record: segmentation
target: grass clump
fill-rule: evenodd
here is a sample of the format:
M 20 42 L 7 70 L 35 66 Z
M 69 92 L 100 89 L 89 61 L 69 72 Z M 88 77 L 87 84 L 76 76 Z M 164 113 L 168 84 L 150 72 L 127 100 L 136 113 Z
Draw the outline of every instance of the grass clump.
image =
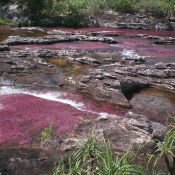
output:
M 164 175 L 168 174 L 171 175 L 175 175 L 175 116 L 167 119 L 167 130 L 164 136 L 163 142 L 154 139 L 154 141 L 158 143 L 155 148 L 153 153 L 145 155 L 145 158 L 148 160 L 143 163 L 139 163 L 140 152 L 144 145 L 143 144 L 135 155 L 130 155 L 131 146 L 122 154 L 116 153 L 111 150 L 110 143 L 104 139 L 99 139 L 96 134 L 93 133 L 87 140 L 82 140 L 78 146 L 75 149 L 72 155 L 67 159 L 61 161 L 57 167 L 53 170 L 53 175 Z M 168 121 L 170 118 L 170 122 Z
M 175 117 L 172 117 L 170 124 L 167 123 L 167 131 L 164 137 L 164 141 L 156 146 L 155 151 L 151 154 L 147 154 L 148 158 L 143 164 L 139 164 L 139 154 L 140 150 L 134 155 L 130 155 L 131 146 L 122 154 L 116 153 L 111 150 L 110 143 L 104 139 L 97 139 L 96 133 L 91 135 L 87 140 L 82 140 L 78 146 L 75 149 L 72 155 L 67 159 L 61 161 L 57 167 L 53 170 L 53 175 L 165 175 L 169 173 L 171 175 L 175 175 L 175 127 L 174 123 L 175 121 Z
M 143 167 L 139 165 L 135 165 L 133 162 L 134 157 L 130 157 L 129 153 L 130 149 L 130 148 L 122 155 L 116 153 L 116 154 L 111 151 L 110 144 L 103 139 L 99 140 L 98 141 L 96 137 L 97 136 L 93 135 L 86 141 L 82 141 L 81 143 L 75 150 L 68 160 L 62 160 L 60 164 L 54 169 L 53 175 L 128 175 L 130 174 L 135 175 L 144 174 L 144 169 Z
M 148 166 L 150 165 L 150 161 L 151 163 L 154 158 L 154 160 L 153 168 L 155 168 L 158 163 L 159 160 L 163 158 L 170 175 L 175 175 L 175 127 L 174 123 L 175 121 L 175 117 L 171 117 L 171 122 L 170 124 L 167 124 L 167 132 L 165 134 L 164 140 L 162 144 L 157 148 L 153 155 L 151 155 L 148 162 Z M 168 123 L 168 121 L 166 122 Z

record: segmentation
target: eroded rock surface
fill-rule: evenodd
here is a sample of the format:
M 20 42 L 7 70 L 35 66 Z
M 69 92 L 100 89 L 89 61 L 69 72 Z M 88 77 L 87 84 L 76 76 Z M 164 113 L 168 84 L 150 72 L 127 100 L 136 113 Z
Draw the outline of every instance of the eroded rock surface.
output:
M 26 48 L 23 50 L 18 50 L 11 46 L 31 44 L 39 45 L 40 44 L 47 44 L 65 42 L 79 41 L 95 42 L 104 42 L 107 44 L 113 44 L 117 45 L 117 36 L 107 37 L 98 33 L 81 33 L 77 34 L 58 31 L 54 34 L 44 37 L 10 37 L 1 43 L 0 66 L 0 86 L 6 85 L 22 87 L 47 88 L 55 88 L 59 89 L 64 88 L 68 90 L 86 95 L 97 100 L 106 102 L 128 108 L 132 107 L 127 98 L 127 94 L 131 94 L 144 88 L 148 88 L 152 86 L 170 91 L 175 92 L 175 62 L 158 62 L 154 64 L 148 64 L 146 58 L 136 54 L 128 55 L 121 55 L 121 49 L 116 47 L 110 50 L 103 50 L 73 49 L 46 49 L 40 48 L 36 49 Z M 47 140 L 40 145 L 37 143 L 36 147 L 42 146 L 38 152 L 30 157 L 22 157 L 18 154 L 13 157 L 3 156 L 4 164 L 0 166 L 5 167 L 3 171 L 9 171 L 13 170 L 18 175 L 18 171 L 14 168 L 20 169 L 22 165 L 29 169 L 34 167 L 39 168 L 43 167 L 42 162 L 50 162 L 49 167 L 52 167 L 53 163 L 61 158 L 61 154 L 66 155 L 79 143 L 82 138 L 87 139 L 94 129 L 99 137 L 103 136 L 111 142 L 111 148 L 116 151 L 125 151 L 131 143 L 133 146 L 133 151 L 137 149 L 141 144 L 145 144 L 144 148 L 145 152 L 152 152 L 157 143 L 151 141 L 154 137 L 162 143 L 166 127 L 159 123 L 150 121 L 147 116 L 139 114 L 127 113 L 124 118 L 120 116 L 112 115 L 90 116 L 81 122 L 78 120 L 72 125 L 70 130 L 60 135 Z M 152 38 L 145 35 L 127 37 L 147 37 L 146 39 L 156 40 L 161 38 Z M 71 67 L 66 67 L 68 63 Z
M 111 10 L 110 11 L 102 12 L 95 12 L 91 14 L 90 14 L 89 18 L 88 25 L 93 26 L 102 26 L 118 28 L 122 28 L 139 29 L 158 29 L 169 30 L 173 29 L 175 25 L 174 24 L 173 20 L 170 20 L 170 22 L 166 23 L 153 17 L 148 15 L 149 14 L 141 13 L 141 12 L 135 15 L 129 14 L 123 14 L 119 15 L 119 14 Z
M 75 147 L 79 145 L 83 142 L 85 143 L 92 134 L 95 131 L 97 140 L 104 138 L 110 142 L 111 147 L 113 151 L 121 152 L 126 151 L 128 147 L 132 145 L 131 151 L 137 151 L 141 145 L 145 145 L 143 146 L 141 151 L 151 153 L 157 145 L 161 143 L 165 132 L 166 131 L 166 127 L 156 122 L 152 122 L 145 116 L 132 113 L 127 113 L 124 118 L 120 118 L 120 116 L 102 118 L 95 118 L 92 120 L 87 119 L 74 126 L 74 128 L 59 136 L 52 137 L 43 141 L 40 148 L 36 149 L 26 148 L 22 148 L 18 149 L 14 148 L 7 149 L 5 148 L 0 150 L 1 152 L 1 157 L 0 161 L 4 163 L 0 166 L 3 173 L 12 173 L 16 175 L 20 173 L 29 174 L 31 173 L 36 174 L 39 172 L 50 172 L 53 167 L 55 162 L 58 162 L 61 158 L 65 158 L 73 151 Z M 151 141 L 154 138 L 156 138 L 158 142 Z
M 55 148 L 55 152 L 62 152 L 63 155 L 68 151 L 73 149 L 77 146 L 82 143 L 83 140 L 85 143 L 94 131 L 98 140 L 104 137 L 106 140 L 110 142 L 112 150 L 119 152 L 127 151 L 128 147 L 132 145 L 132 150 L 135 151 L 139 149 L 141 145 L 144 145 L 144 149 L 142 151 L 151 153 L 157 145 L 161 143 L 165 132 L 166 132 L 166 127 L 163 125 L 156 122 L 152 122 L 144 115 L 140 115 L 128 112 L 123 119 L 118 116 L 114 117 L 108 117 L 104 119 L 100 118 L 101 119 L 97 118 L 93 120 L 87 120 L 89 119 L 83 121 L 77 125 L 70 131 L 60 138 L 54 138 L 52 142 L 51 141 L 47 141 L 41 145 L 45 148 Z M 154 138 L 156 138 L 158 142 L 153 141 Z M 60 146 L 58 147 L 57 143 L 59 140 Z
M 96 37 L 84 35 L 51 35 L 52 36 L 38 37 L 26 37 L 14 36 L 10 36 L 1 44 L 9 45 L 13 45 L 30 44 L 50 44 L 62 42 L 80 41 L 89 41 L 98 42 L 102 42 L 110 44 L 116 44 L 117 42 L 111 37 Z
M 175 82 L 174 78 L 175 74 L 174 63 L 159 62 L 154 65 L 147 64 L 146 59 L 138 55 L 124 56 L 120 55 L 120 50 L 111 51 L 107 54 L 112 56 L 110 57 L 105 57 L 106 51 L 91 51 L 90 54 L 88 50 L 58 49 L 33 49 L 17 50 L 11 49 L 8 53 L 8 51 L 3 51 L 0 57 L 1 66 L 1 85 L 4 81 L 14 85 L 27 86 L 67 87 L 72 88 L 80 92 L 89 94 L 98 100 L 105 101 L 125 107 L 130 107 L 130 105 L 126 97 L 125 97 L 127 93 L 131 93 L 138 90 L 152 86 L 175 92 Z M 77 34 L 65 32 L 61 33 L 58 35 L 51 35 L 43 37 L 29 37 L 11 36 L 1 43 L 1 50 L 8 50 L 10 45 L 41 44 L 49 44 L 63 42 L 67 43 L 72 41 L 103 42 L 110 44 L 117 44 L 117 39 L 112 37 L 105 37 L 99 33 L 89 32 L 85 34 L 79 33 Z M 55 62 L 60 59 L 69 61 L 71 64 L 82 65 L 88 65 L 92 68 L 84 70 L 84 74 L 67 74 L 63 73 L 62 69 L 54 64 L 48 61 L 48 58 L 54 58 Z M 93 54 L 99 55 L 103 55 L 101 58 L 93 57 Z M 144 35 L 140 37 L 149 37 Z

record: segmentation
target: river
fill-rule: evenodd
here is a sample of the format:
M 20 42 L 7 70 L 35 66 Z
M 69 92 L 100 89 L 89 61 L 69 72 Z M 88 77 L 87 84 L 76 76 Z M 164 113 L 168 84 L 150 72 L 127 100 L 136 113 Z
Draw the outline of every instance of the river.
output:
M 157 121 L 164 124 L 169 116 L 175 115 L 175 93 L 173 92 L 157 88 L 153 86 L 133 91 L 124 95 L 130 104 L 130 108 L 126 108 L 107 101 L 98 99 L 88 92 L 82 93 L 70 87 L 47 87 L 20 86 L 1 76 L 0 81 L 0 145 L 7 148 L 40 144 L 39 138 L 43 129 L 54 123 L 55 134 L 60 135 L 75 126 L 80 122 L 86 119 L 92 119 L 98 116 L 122 117 L 128 112 L 132 112 L 148 116 L 153 121 Z M 116 45 L 103 42 L 85 41 L 80 41 L 62 42 L 50 44 L 17 44 L 9 46 L 10 51 L 0 52 L 4 54 L 22 50 L 27 52 L 30 50 L 36 51 L 41 49 L 68 50 L 79 50 L 84 51 L 89 54 L 82 54 L 81 57 L 88 56 L 100 62 L 105 60 L 113 60 L 112 64 L 122 57 L 126 58 L 136 56 L 142 57 L 149 66 L 159 63 L 171 64 L 175 63 L 175 48 L 173 44 L 165 45 L 158 45 L 154 43 L 154 37 L 175 37 L 175 31 L 164 31 L 119 29 L 99 27 L 100 28 L 80 28 L 76 29 L 70 28 L 12 28 L 4 26 L 0 26 L 0 42 L 4 41 L 10 36 L 33 37 L 44 37 L 50 35 L 54 35 L 65 32 L 69 35 L 78 34 L 88 34 L 88 32 L 95 36 L 102 35 L 108 37 L 112 37 L 117 41 Z M 55 66 L 63 74 L 67 76 L 74 76 L 89 75 L 92 69 L 98 68 L 98 65 L 84 64 L 77 64 L 61 57 L 49 57 L 44 59 L 47 63 Z M 12 75 L 19 73 L 18 77 L 24 76 L 18 72 L 12 72 Z M 0 70 L 3 75 L 6 70 Z M 102 68 L 106 66 L 103 61 Z M 43 68 L 43 72 L 48 68 Z M 174 76 L 170 79 L 174 80 Z M 132 65 L 133 62 L 128 63 Z
M 131 104 L 131 108 L 129 109 L 124 108 L 105 102 L 101 102 L 94 99 L 93 98 L 62 89 L 48 90 L 50 89 L 38 90 L 24 89 L 17 87 L 7 86 L 3 82 L 0 91 L 1 98 L 0 99 L 1 127 L 1 135 L 0 144 L 6 144 L 6 142 L 13 142 L 23 144 L 30 143 L 31 139 L 30 132 L 35 128 L 39 128 L 37 132 L 41 132 L 41 128 L 48 126 L 50 122 L 55 122 L 58 126 L 57 133 L 62 132 L 76 124 L 79 120 L 88 114 L 99 115 L 116 115 L 123 116 L 126 112 L 131 111 L 147 115 L 151 119 L 165 123 L 167 117 L 170 116 L 175 115 L 175 94 L 170 92 L 165 91 L 154 88 L 149 88 L 138 91 L 128 95 L 128 99 Z M 111 51 L 115 53 L 117 49 L 117 53 L 112 55 L 114 58 L 119 56 L 117 55 L 130 56 L 137 54 L 145 58 L 148 64 L 154 64 L 157 62 L 165 62 L 171 63 L 175 61 L 175 49 L 173 45 L 156 45 L 150 40 L 146 39 L 143 37 L 131 37 L 131 35 L 139 34 L 141 35 L 171 37 L 175 37 L 175 31 L 169 31 L 133 30 L 125 29 L 101 28 L 85 28 L 81 29 L 61 28 L 50 28 L 34 29 L 32 28 L 16 29 L 0 26 L 0 40 L 3 41 L 9 36 L 16 36 L 31 37 L 46 36 L 50 33 L 56 31 L 81 33 L 94 32 L 94 35 L 103 34 L 114 37 L 118 42 L 118 44 L 109 44 L 98 42 L 94 42 L 80 41 L 57 43 L 49 45 L 35 44 L 10 46 L 11 51 L 15 49 L 20 50 L 37 49 L 41 48 L 48 49 L 79 49 L 93 51 L 91 50 L 106 51 L 105 57 L 111 57 Z M 87 74 L 90 67 L 89 65 L 80 65 L 72 64 L 68 61 L 48 58 L 48 62 L 55 64 L 64 72 L 67 74 Z M 91 54 L 91 56 L 99 60 L 105 56 L 95 54 Z M 72 112 L 67 109 L 67 104 L 71 110 L 75 110 L 77 114 L 72 114 L 77 118 L 71 118 Z M 63 106 L 60 111 L 58 105 Z M 60 120 L 55 121 L 59 116 Z

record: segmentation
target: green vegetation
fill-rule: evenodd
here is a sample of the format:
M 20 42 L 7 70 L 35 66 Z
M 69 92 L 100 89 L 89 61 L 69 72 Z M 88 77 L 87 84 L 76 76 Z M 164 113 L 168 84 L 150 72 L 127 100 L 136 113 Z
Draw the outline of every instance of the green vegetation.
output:
M 18 25 L 14 22 L 10 21 L 9 20 L 0 18 L 0 25 L 5 25 L 16 26 Z
M 53 132 L 51 128 L 48 127 L 44 128 L 44 129 L 41 134 L 40 140 L 42 141 L 48 138 L 52 135 L 53 135 Z
M 22 9 L 28 14 L 30 14 L 30 21 L 29 25 L 35 25 L 40 22 L 40 18 L 46 15 L 50 15 L 55 16 L 61 15 L 65 17 L 62 21 L 62 25 L 71 26 L 85 26 L 86 24 L 86 14 L 93 11 L 104 10 L 109 10 L 111 9 L 116 11 L 120 13 L 130 13 L 135 14 L 139 12 L 142 12 L 150 15 L 151 16 L 159 17 L 160 18 L 167 19 L 170 17 L 175 15 L 175 1 L 173 0 L 1 0 L 0 3 L 0 7 L 4 6 L 5 5 L 10 2 L 15 3 L 13 2 L 18 2 L 22 5 Z
M 44 141 L 50 137 L 53 136 L 55 128 L 55 123 L 52 122 L 49 127 L 45 127 L 43 131 L 41 133 L 41 137 L 39 139 L 42 141 Z
M 97 140 L 96 136 L 93 134 L 88 140 L 84 141 L 82 139 L 82 141 L 79 146 L 76 147 L 74 153 L 67 159 L 69 160 L 62 160 L 60 164 L 54 169 L 53 175 L 107 175 L 126 175 L 124 174 L 130 175 L 128 174 L 137 175 L 144 174 L 145 170 L 146 169 L 141 166 L 133 163 L 136 157 L 130 156 L 129 153 L 130 149 L 129 149 L 122 155 L 121 155 L 117 153 L 112 153 L 110 146 L 110 144 L 103 139 L 99 140 L 100 139 Z
M 169 124 L 167 124 L 167 132 L 165 133 L 164 142 L 158 147 L 154 153 L 150 158 L 148 162 L 148 166 L 151 161 L 151 160 L 155 159 L 154 162 L 154 166 L 152 167 L 156 167 L 158 160 L 160 160 L 162 157 L 164 160 L 170 175 L 175 175 L 175 127 L 174 123 L 175 121 L 175 117 L 171 117 L 170 120 L 171 118 L 174 122 L 170 121 L 172 122 Z M 157 155 L 155 158 L 155 154 Z
M 92 136 L 87 140 L 82 140 L 78 146 L 75 149 L 72 155 L 67 159 L 63 159 L 59 164 L 53 171 L 53 175 L 151 175 L 165 175 L 169 172 L 170 175 L 175 175 L 175 117 L 171 117 L 169 123 L 167 119 L 167 131 L 164 137 L 164 141 L 157 146 L 156 145 L 155 151 L 151 154 L 144 155 L 146 161 L 139 164 L 139 158 L 141 155 L 139 150 L 135 155 L 131 154 L 130 149 L 131 151 L 132 146 L 129 147 L 127 151 L 122 154 L 116 153 L 111 151 L 110 143 L 104 139 L 99 139 L 96 134 L 92 134 Z M 140 148 L 142 149 L 143 144 Z M 153 140 L 158 141 L 159 140 Z

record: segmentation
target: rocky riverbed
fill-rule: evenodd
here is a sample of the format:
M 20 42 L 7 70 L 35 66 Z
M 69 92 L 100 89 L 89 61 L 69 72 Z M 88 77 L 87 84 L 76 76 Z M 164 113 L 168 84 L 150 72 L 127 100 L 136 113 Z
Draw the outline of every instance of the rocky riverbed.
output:
M 94 129 L 99 134 L 110 140 L 112 149 L 116 151 L 125 151 L 132 142 L 135 150 L 141 144 L 146 143 L 144 151 L 151 152 L 158 143 L 150 142 L 152 138 L 156 138 L 162 143 L 164 133 L 166 129 L 165 122 L 167 117 L 175 114 L 175 78 L 175 53 L 174 44 L 175 38 L 174 31 L 162 31 L 121 29 L 109 28 L 105 27 L 101 28 L 68 29 L 62 28 L 6 28 L 0 28 L 1 37 L 0 50 L 0 114 L 1 118 L 0 139 L 1 155 L 0 162 L 0 168 L 3 174 L 40 174 L 44 172 L 50 172 L 55 163 L 60 160 L 61 155 L 67 155 L 72 148 L 79 143 L 82 138 L 87 138 Z M 40 139 L 41 133 L 45 127 L 50 127 L 54 123 L 54 135 L 42 143 Z

